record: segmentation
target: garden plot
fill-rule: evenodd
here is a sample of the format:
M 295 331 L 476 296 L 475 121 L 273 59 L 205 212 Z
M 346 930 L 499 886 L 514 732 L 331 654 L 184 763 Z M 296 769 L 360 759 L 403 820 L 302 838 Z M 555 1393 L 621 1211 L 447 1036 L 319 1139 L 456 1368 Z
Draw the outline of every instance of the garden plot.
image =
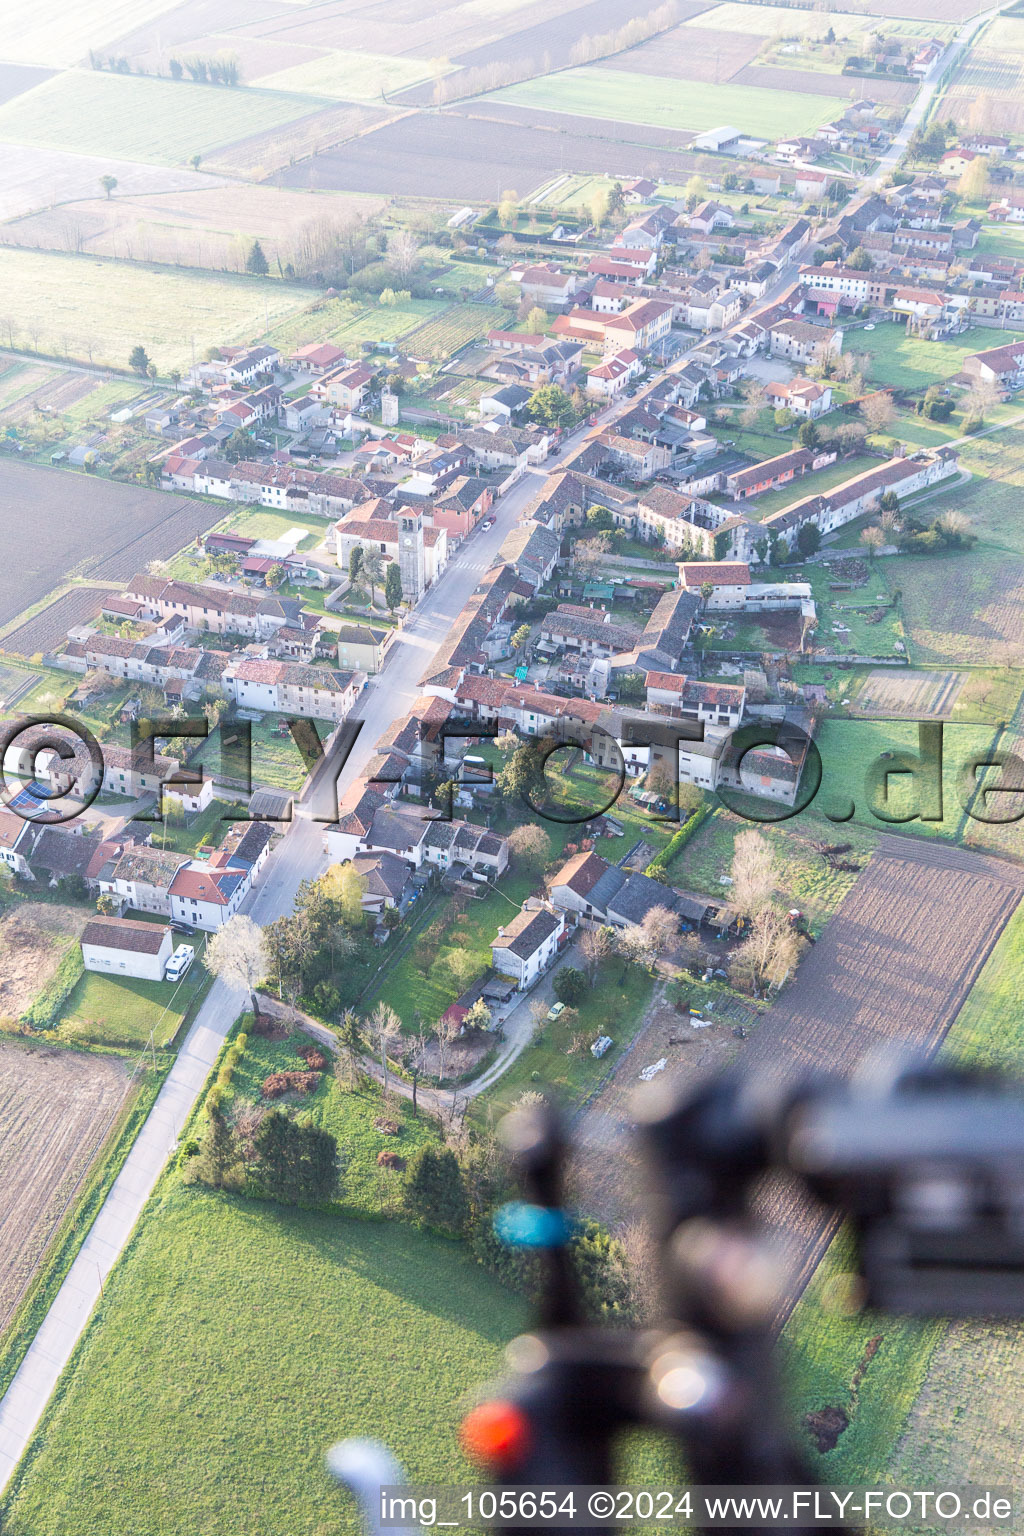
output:
M 938 670 L 930 671 L 878 668 L 869 672 L 856 696 L 851 713 L 872 715 L 876 714 L 906 716 L 915 719 L 927 717 L 939 719 L 951 718 L 967 677 L 963 672 Z
M 77 1180 L 90 1164 L 126 1091 L 127 1073 L 119 1059 L 43 1048 L 20 1041 L 0 1039 L 0 1118 L 5 1132 L 0 1140 L 0 1329 L 7 1323 L 25 1285 L 42 1256 L 48 1238 Z
M 64 942 L 79 937 L 89 916 L 88 912 L 71 907 L 35 902 L 20 905 L 8 911 L 0 925 L 0 1017 L 17 1020 L 52 978 L 67 946 Z

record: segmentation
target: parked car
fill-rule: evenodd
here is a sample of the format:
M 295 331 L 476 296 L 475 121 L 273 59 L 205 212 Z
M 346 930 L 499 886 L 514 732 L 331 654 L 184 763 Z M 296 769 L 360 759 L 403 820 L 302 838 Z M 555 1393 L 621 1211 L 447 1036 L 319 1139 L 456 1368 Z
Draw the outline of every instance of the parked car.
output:
M 558 1019 L 564 1010 L 565 1004 L 561 1002 L 556 1002 L 549 1011 L 546 1017 L 550 1021 L 554 1021 Z
M 595 1057 L 602 1057 L 611 1047 L 613 1043 L 612 1037 L 605 1035 L 601 1035 L 591 1046 L 591 1054 Z

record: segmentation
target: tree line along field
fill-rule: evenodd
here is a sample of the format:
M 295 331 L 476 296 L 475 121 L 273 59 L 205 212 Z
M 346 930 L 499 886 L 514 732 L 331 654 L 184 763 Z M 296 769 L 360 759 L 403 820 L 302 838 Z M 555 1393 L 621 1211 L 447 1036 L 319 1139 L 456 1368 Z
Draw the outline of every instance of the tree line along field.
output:
M 198 357 L 213 345 L 261 340 L 268 318 L 272 326 L 313 300 L 316 291 L 303 286 L 217 273 L 119 263 L 115 266 L 94 257 L 57 254 L 5 247 L 0 250 L 0 276 L 5 344 L 124 369 L 133 346 L 142 340 L 161 372 L 190 365 L 193 337 Z
M 372 217 L 384 207 L 383 197 L 332 194 L 315 202 L 309 194 L 246 184 L 225 184 L 221 178 L 201 174 L 188 188 L 130 191 L 120 183 L 111 199 L 98 194 L 98 172 L 81 195 L 62 206 L 42 208 L 0 226 L 0 240 L 5 244 L 61 252 L 84 253 L 131 261 L 242 272 L 254 237 L 259 239 L 273 270 L 294 260 L 304 229 L 317 218 L 328 217 L 342 224 L 352 217 Z
M 662 126 L 697 133 L 726 121 L 746 133 L 771 140 L 793 134 L 808 134 L 835 115 L 835 97 L 806 93 L 800 94 L 721 84 L 694 82 L 681 91 L 678 82 L 667 77 L 587 66 L 530 80 L 498 91 L 486 99 L 586 116 L 604 116 L 617 121 Z

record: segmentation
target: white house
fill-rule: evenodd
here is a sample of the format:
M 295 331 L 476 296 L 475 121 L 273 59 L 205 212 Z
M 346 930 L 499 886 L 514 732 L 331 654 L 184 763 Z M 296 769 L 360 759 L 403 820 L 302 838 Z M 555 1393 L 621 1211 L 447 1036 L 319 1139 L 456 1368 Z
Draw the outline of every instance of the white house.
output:
M 173 951 L 170 926 L 136 920 L 99 916 L 88 921 L 81 937 L 81 950 L 85 970 L 158 982 L 163 979 L 165 966 Z
M 249 869 L 219 866 L 192 859 L 177 871 L 169 889 L 172 920 L 208 931 L 216 931 L 236 913 L 251 884 Z
M 561 935 L 565 932 L 565 916 L 545 908 L 520 911 L 509 923 L 500 928 L 491 945 L 493 967 L 498 971 L 515 979 L 520 990 L 524 989 L 533 983 L 557 955 Z

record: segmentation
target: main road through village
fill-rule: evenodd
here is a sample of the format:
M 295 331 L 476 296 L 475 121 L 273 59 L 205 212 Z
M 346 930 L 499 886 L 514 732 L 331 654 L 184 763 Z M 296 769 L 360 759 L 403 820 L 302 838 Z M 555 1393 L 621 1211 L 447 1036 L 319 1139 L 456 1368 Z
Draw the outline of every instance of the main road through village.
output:
M 143 1127 L 0 1406 L 0 1491 L 5 1487 L 34 1434 L 48 1402 L 100 1296 L 103 1283 L 122 1252 L 191 1113 L 244 998 L 219 979 L 213 983 Z M 384 667 L 364 691 L 350 717 L 363 723 L 336 782 L 339 799 L 364 769 L 382 732 L 409 710 L 418 693 L 417 680 L 483 576 L 496 559 L 501 544 L 559 460 L 553 456 L 540 471 L 530 470 L 495 504 L 493 528 L 478 527 L 460 547 L 437 582 L 413 612 L 387 656 Z M 264 876 L 242 907 L 261 926 L 291 912 L 299 881 L 318 875 L 326 865 L 320 823 L 309 817 L 310 791 L 268 861 Z M 321 777 L 334 774 L 330 758 L 321 769 Z M 562 458 L 576 446 L 572 441 L 561 448 Z M 319 804 L 322 785 L 311 786 Z

